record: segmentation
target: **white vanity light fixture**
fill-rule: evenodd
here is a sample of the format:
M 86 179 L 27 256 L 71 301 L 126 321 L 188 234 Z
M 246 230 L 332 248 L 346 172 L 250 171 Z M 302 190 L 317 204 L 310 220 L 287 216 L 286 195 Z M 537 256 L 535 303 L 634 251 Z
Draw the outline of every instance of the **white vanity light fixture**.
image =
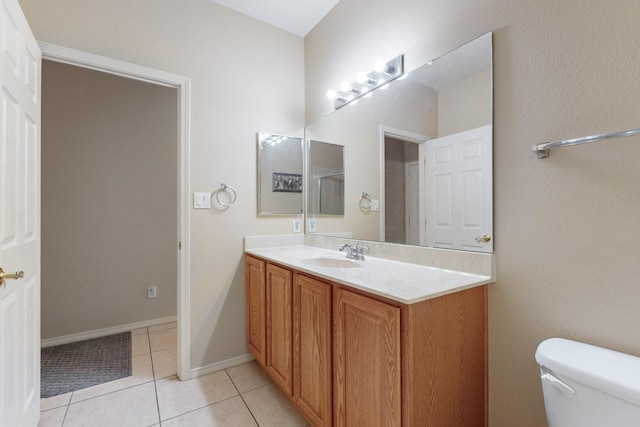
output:
M 334 108 L 338 109 L 352 102 L 365 95 L 370 95 L 370 92 L 379 87 L 387 85 L 390 82 L 403 76 L 404 74 L 404 55 L 402 54 L 386 62 L 379 60 L 375 62 L 373 70 L 368 73 L 360 72 L 356 76 L 356 80 L 352 82 L 346 81 L 342 82 L 338 91 L 331 89 L 327 92 L 327 97 L 334 101 Z

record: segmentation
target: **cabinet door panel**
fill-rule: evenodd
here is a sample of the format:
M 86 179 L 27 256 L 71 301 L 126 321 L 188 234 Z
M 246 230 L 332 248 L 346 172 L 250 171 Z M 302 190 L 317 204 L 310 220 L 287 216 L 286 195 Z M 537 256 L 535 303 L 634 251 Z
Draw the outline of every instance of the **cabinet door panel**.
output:
M 292 272 L 288 270 L 268 263 L 267 268 L 266 282 L 267 296 L 266 300 L 267 304 L 267 371 L 276 384 L 288 395 L 292 396 L 292 276 Z
M 338 288 L 334 293 L 334 414 L 336 426 L 370 426 L 401 426 L 400 309 L 379 301 Z
M 248 256 L 246 257 L 245 280 L 246 294 L 245 298 L 246 310 L 246 327 L 247 343 L 249 351 L 255 356 L 258 363 L 264 367 L 266 364 L 266 313 L 265 309 L 266 299 L 265 276 L 265 262 Z
M 332 420 L 332 411 L 331 318 L 331 285 L 300 275 L 296 273 L 293 298 L 294 336 L 294 401 L 315 427 L 331 426 Z

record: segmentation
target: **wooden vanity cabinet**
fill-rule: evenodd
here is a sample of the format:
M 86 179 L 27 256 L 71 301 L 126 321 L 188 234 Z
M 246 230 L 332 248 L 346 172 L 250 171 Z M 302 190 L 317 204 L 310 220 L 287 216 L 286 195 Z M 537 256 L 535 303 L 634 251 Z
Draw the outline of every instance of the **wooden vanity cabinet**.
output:
M 330 427 L 332 423 L 332 352 L 331 329 L 331 285 L 247 255 L 246 260 L 246 316 L 248 348 L 272 379 L 292 400 L 314 427 Z
M 487 381 L 486 286 L 480 286 L 412 304 L 404 304 L 335 283 L 319 280 L 274 264 L 247 256 L 247 332 L 249 349 L 314 427 L 402 426 L 407 427 L 487 427 Z
M 293 308 L 293 360 L 294 389 L 293 396 L 294 401 L 314 427 L 328 427 L 332 425 L 332 362 L 331 301 L 332 289 L 330 284 L 296 273 L 294 277 Z
M 465 427 L 480 427 L 488 425 L 487 412 L 486 287 L 482 286 L 408 305 L 374 296 L 339 285 L 334 286 L 334 426 L 342 426 Z
M 334 291 L 334 425 L 342 427 L 351 426 L 384 427 L 401 426 L 401 360 L 400 309 L 372 298 L 339 288 Z
M 439 426 L 484 427 L 488 425 L 487 397 L 487 343 L 486 286 L 480 286 L 401 307 L 402 341 L 402 385 L 403 427 Z
M 266 269 L 266 369 L 272 379 L 288 396 L 292 396 L 293 376 L 292 352 L 293 340 L 292 320 L 293 310 L 293 285 L 292 280 L 293 274 L 290 270 L 268 263 Z
M 265 275 L 266 271 L 266 263 L 261 260 L 247 256 L 245 264 L 245 299 L 246 321 L 246 333 L 248 349 L 255 357 L 257 362 L 262 366 L 266 368 L 266 279 Z

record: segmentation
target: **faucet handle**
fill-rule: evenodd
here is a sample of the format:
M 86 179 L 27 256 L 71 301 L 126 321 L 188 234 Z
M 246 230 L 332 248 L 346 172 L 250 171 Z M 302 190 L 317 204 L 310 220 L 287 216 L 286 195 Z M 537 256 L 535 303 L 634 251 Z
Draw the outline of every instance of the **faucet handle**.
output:
M 369 247 L 365 246 L 364 246 L 359 242 L 357 242 L 355 246 L 355 250 L 357 258 L 357 259 L 361 260 L 365 260 L 364 255 L 365 253 L 369 253 Z
M 371 249 L 369 248 L 370 247 L 364 246 L 359 242 L 357 242 L 356 245 L 356 249 L 361 252 L 367 252 Z

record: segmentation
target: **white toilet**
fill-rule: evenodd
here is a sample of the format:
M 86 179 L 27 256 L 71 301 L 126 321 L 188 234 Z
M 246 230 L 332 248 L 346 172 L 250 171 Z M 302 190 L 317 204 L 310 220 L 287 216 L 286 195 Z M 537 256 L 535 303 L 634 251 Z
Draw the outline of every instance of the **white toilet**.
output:
M 545 407 L 549 427 L 640 427 L 640 358 L 626 354 L 561 338 L 552 338 L 542 342 L 538 347 L 535 356 L 540 368 Z

